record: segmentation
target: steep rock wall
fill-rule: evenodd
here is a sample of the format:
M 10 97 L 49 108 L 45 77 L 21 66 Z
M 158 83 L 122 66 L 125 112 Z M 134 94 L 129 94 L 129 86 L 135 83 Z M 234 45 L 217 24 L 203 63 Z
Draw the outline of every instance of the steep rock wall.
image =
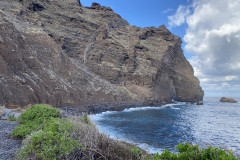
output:
M 95 3 L 90 7 L 84 7 L 76 0 L 2 0 L 0 3 L 0 105 L 25 105 L 37 103 L 46 103 L 59 106 L 64 105 L 84 105 L 105 102 L 140 101 L 155 101 L 159 102 L 175 100 L 182 101 L 197 101 L 202 100 L 203 92 L 191 66 L 184 56 L 181 49 L 181 39 L 168 31 L 165 26 L 145 28 L 141 28 L 129 25 L 127 21 L 123 19 L 110 8 Z

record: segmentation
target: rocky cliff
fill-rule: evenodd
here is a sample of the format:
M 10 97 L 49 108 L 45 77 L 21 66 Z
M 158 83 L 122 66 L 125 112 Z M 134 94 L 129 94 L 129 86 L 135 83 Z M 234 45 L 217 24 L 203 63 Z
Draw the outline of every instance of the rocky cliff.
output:
M 25 105 L 37 103 L 45 103 L 59 106 L 64 105 L 83 105 L 107 102 L 138 101 L 156 101 L 158 102 L 175 100 L 180 101 L 197 101 L 202 100 L 204 94 L 199 84 L 199 80 L 194 76 L 194 72 L 191 66 L 184 56 L 181 47 L 181 39 L 168 31 L 164 25 L 157 28 L 152 27 L 148 28 L 141 28 L 129 25 L 127 21 L 123 19 L 110 8 L 93 3 L 91 7 L 84 7 L 76 0 L 0 0 L 0 105 Z

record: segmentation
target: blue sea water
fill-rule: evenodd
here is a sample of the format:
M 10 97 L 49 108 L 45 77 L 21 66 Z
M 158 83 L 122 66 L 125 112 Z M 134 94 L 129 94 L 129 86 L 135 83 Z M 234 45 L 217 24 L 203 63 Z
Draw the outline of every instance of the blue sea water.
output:
M 144 107 L 127 109 L 123 111 L 104 112 L 100 114 L 92 115 L 91 118 L 96 124 L 100 131 L 108 134 L 112 138 L 123 140 L 136 144 L 143 149 L 147 149 L 150 153 L 161 152 L 166 148 L 172 151 L 177 151 L 175 146 L 179 144 L 188 142 L 192 144 L 197 144 L 201 147 L 205 147 L 210 145 L 223 148 L 230 149 L 237 155 L 240 155 L 240 103 L 224 103 L 218 102 L 220 98 L 206 98 L 204 101 L 204 105 L 195 105 L 184 103 L 171 104 L 159 107 Z

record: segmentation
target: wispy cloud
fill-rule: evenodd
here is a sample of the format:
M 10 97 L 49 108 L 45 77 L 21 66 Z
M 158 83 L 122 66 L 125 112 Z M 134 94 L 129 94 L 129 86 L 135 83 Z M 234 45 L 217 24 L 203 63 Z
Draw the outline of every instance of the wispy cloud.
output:
M 190 12 L 191 14 L 189 6 L 186 6 L 180 5 L 177 10 L 175 14 L 171 16 L 168 16 L 169 24 L 169 26 L 170 28 L 182 25 L 183 24 L 186 22 L 186 18 L 190 15 Z
M 170 12 L 175 11 L 171 8 L 167 8 L 167 9 L 161 12 L 164 14 L 168 14 Z

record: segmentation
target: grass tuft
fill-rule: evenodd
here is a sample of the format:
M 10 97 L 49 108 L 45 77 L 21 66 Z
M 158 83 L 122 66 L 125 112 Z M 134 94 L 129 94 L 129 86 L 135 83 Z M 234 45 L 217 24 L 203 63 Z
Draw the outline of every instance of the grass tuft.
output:
M 14 115 L 12 115 L 8 117 L 8 120 L 11 121 L 16 121 L 16 117 L 15 119 Z

